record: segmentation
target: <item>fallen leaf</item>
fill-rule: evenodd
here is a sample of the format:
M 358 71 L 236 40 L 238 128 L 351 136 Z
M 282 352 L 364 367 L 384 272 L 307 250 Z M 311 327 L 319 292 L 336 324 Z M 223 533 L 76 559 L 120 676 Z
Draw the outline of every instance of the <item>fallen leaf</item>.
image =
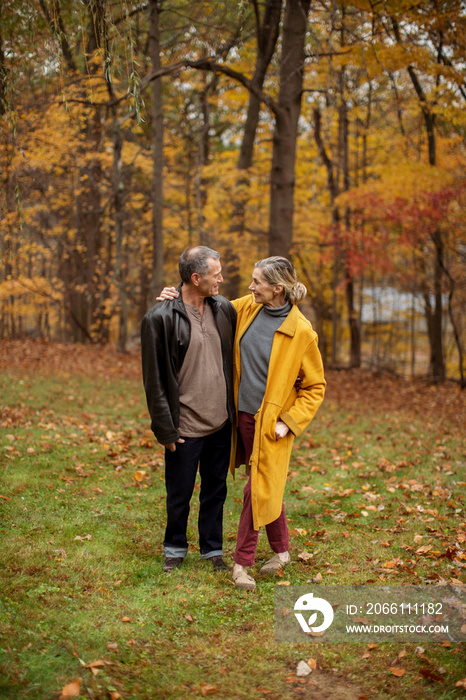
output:
M 423 545 L 416 550 L 416 554 L 425 554 L 432 550 L 432 546 L 430 545 Z
M 110 700 L 120 700 L 122 696 L 120 695 L 118 691 L 108 691 L 109 693 Z
M 97 668 L 105 666 L 108 663 L 103 660 L 99 660 L 93 662 L 91 662 L 85 665 L 85 668 Z
M 406 671 L 406 669 L 403 669 L 394 667 L 389 669 L 391 673 L 397 677 L 400 677 L 404 675 Z
M 466 689 L 466 676 L 465 678 L 461 680 L 456 682 L 455 687 L 461 687 Z
M 126 616 L 122 618 L 121 621 L 127 623 L 127 622 L 131 622 L 131 618 L 130 618 Z
M 110 642 L 112 643 L 107 643 L 106 648 L 111 651 L 115 651 L 118 650 L 118 643 L 114 643 Z
M 427 667 L 420 667 L 419 672 L 423 677 L 428 678 L 437 682 L 443 681 L 444 677 L 443 676 L 436 673 L 429 668 Z
M 353 618 L 353 620 L 354 622 L 359 624 L 370 625 L 372 624 L 372 622 L 366 618 L 362 618 L 362 617 L 357 616 Z
M 187 621 L 193 623 L 194 621 L 194 619 L 190 613 L 188 613 L 184 616 Z
M 72 698 L 76 698 L 80 693 L 81 679 L 78 679 L 68 684 L 63 687 L 59 700 L 67 700 Z
M 400 560 L 400 558 L 394 558 L 394 559 L 384 562 L 382 565 L 383 568 L 387 568 L 389 569 L 396 568 Z
M 217 686 L 208 683 L 206 684 L 201 684 L 200 688 L 201 690 L 201 694 L 204 696 L 217 693 L 218 689 Z
M 298 559 L 300 559 L 304 561 L 307 561 L 313 558 L 314 555 L 312 553 L 305 551 L 304 551 L 299 554 L 298 555 Z
M 317 663 L 315 659 L 311 658 L 307 661 L 308 666 L 313 670 L 315 670 L 317 667 Z
M 280 581 L 276 583 L 277 587 L 278 585 L 283 586 L 287 586 L 291 585 L 289 581 Z

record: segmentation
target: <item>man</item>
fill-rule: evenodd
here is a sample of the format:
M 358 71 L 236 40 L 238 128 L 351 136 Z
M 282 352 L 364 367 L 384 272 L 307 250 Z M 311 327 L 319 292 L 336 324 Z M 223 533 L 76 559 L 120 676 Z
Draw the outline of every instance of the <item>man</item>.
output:
M 163 546 L 165 560 L 162 568 L 167 572 L 179 567 L 188 551 L 186 531 L 191 500 L 198 468 L 201 476 L 200 503 L 198 526 L 201 557 L 211 560 L 215 570 L 229 570 L 223 560 L 223 507 L 227 492 L 226 481 L 230 456 L 231 422 L 234 417 L 232 382 L 232 351 L 236 322 L 236 312 L 228 300 L 218 295 L 219 285 L 223 281 L 219 253 L 203 245 L 186 249 L 179 259 L 180 282 L 178 298 L 157 304 L 148 311 L 142 322 L 141 333 L 143 378 L 152 429 L 158 441 L 165 446 L 165 472 L 167 520 Z

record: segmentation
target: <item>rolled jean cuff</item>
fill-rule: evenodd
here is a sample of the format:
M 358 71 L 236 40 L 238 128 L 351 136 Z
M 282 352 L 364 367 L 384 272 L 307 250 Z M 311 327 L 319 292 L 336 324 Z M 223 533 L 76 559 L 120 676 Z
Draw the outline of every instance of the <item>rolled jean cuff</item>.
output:
M 207 553 L 201 554 L 201 558 L 203 559 L 207 559 L 211 558 L 215 556 L 223 556 L 223 550 L 221 549 L 217 550 L 214 550 Z
M 183 558 L 187 555 L 188 548 L 184 548 L 173 546 L 163 544 L 163 549 L 164 557 L 169 558 Z

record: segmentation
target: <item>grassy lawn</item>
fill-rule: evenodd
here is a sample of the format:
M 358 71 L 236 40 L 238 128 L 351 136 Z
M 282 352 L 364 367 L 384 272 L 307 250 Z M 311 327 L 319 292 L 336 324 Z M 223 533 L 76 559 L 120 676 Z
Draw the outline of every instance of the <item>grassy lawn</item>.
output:
M 259 580 L 256 592 L 236 591 L 228 573 L 214 573 L 209 563 L 199 559 L 196 537 L 197 503 L 193 498 L 189 532 L 191 550 L 182 568 L 168 575 L 161 571 L 165 508 L 163 453 L 151 435 L 140 376 L 138 354 L 122 357 L 110 349 L 7 342 L 0 347 L 0 699 L 102 698 L 173 699 L 210 696 L 221 698 L 420 698 L 463 698 L 466 673 L 464 645 L 437 640 L 424 644 L 362 642 L 333 645 L 313 642 L 281 643 L 274 642 L 274 592 L 276 584 L 420 584 L 465 583 L 466 398 L 454 384 L 437 387 L 354 371 L 328 372 L 328 395 L 313 424 L 296 443 L 285 502 L 292 536 L 292 561 L 281 578 Z M 245 479 L 241 474 L 230 480 L 225 512 L 225 557 L 231 565 Z M 256 570 L 270 556 L 265 535 L 260 537 Z M 305 677 L 296 676 L 298 662 L 311 660 L 315 670 Z

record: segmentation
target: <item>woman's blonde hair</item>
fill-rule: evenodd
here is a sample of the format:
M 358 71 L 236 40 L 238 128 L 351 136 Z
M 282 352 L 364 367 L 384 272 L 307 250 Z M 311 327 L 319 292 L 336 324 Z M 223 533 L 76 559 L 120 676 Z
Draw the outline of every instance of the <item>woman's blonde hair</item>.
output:
M 254 267 L 261 268 L 264 279 L 273 286 L 278 284 L 283 286 L 286 301 L 288 301 L 292 304 L 297 304 L 305 298 L 307 294 L 307 289 L 298 279 L 295 267 L 288 259 L 278 256 L 273 256 L 261 260 L 256 263 Z

